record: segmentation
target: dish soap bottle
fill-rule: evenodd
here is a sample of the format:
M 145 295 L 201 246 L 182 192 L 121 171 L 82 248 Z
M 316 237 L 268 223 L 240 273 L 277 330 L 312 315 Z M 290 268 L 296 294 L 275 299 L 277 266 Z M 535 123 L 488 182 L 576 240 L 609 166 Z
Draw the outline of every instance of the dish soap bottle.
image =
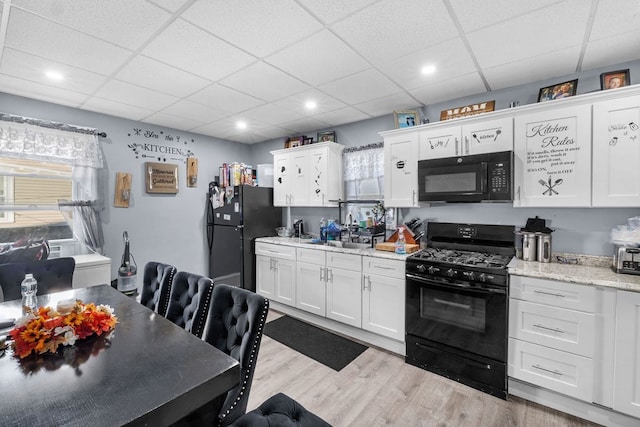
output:
M 404 233 L 404 227 L 399 227 L 398 230 L 398 237 L 395 243 L 395 253 L 398 254 L 406 254 L 406 243 Z

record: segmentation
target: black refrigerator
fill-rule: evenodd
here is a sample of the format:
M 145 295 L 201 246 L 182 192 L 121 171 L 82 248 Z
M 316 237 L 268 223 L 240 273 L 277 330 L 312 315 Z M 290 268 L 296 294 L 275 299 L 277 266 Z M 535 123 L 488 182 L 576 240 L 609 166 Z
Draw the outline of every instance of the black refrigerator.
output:
M 243 186 L 234 186 L 232 197 L 227 199 L 225 204 L 214 209 L 212 201 L 212 185 L 207 198 L 207 221 L 206 230 L 209 253 L 209 277 L 216 283 L 224 283 L 244 288 L 255 292 L 256 288 L 255 257 L 254 258 L 255 238 L 276 235 L 275 228 L 281 225 L 282 219 L 282 209 L 273 206 L 273 189 L 265 187 Z

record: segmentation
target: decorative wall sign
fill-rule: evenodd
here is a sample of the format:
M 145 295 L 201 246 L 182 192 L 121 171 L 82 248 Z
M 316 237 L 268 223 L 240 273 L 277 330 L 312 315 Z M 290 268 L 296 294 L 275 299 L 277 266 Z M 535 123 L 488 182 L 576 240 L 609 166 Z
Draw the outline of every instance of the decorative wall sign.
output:
M 173 164 L 145 162 L 144 166 L 146 190 L 147 193 L 178 193 L 178 166 Z
M 129 206 L 130 194 L 132 177 L 130 173 L 118 172 L 116 175 L 116 182 L 114 198 L 114 207 L 119 207 L 128 208 Z
M 165 162 L 169 160 L 179 161 L 185 163 L 187 158 L 194 156 L 194 152 L 187 148 L 179 148 L 174 146 L 159 144 L 158 142 L 163 141 L 188 144 L 196 142 L 192 139 L 188 139 L 177 135 L 166 134 L 162 131 L 146 130 L 139 128 L 134 128 L 132 133 L 128 133 L 128 137 L 133 138 L 150 140 L 146 142 L 139 142 L 131 143 L 127 145 L 135 155 L 135 158 L 150 159 L 160 162 Z
M 198 162 L 197 158 L 193 157 L 189 157 L 187 160 L 187 169 L 186 167 L 187 175 L 187 187 L 196 187 L 197 185 L 198 166 Z
M 445 110 L 441 110 L 440 119 L 442 121 L 462 117 L 470 116 L 494 111 L 495 107 L 495 100 L 484 102 Z

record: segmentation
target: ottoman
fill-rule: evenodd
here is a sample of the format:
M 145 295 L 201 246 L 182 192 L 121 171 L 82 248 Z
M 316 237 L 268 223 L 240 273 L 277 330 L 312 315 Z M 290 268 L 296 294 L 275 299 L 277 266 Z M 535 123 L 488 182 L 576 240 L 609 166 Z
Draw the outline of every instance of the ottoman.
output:
M 230 427 L 294 427 L 330 427 L 332 426 L 316 415 L 310 412 L 297 402 L 288 396 L 282 393 L 278 393 L 265 401 L 257 408 L 245 414 L 236 420 Z

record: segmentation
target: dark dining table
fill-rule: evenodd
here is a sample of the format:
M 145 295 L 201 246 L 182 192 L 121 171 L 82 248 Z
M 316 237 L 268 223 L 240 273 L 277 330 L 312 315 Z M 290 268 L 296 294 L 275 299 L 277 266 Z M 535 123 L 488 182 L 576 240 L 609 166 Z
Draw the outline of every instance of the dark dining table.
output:
M 157 426 L 168 425 L 238 385 L 240 378 L 239 365 L 237 361 L 142 305 L 107 285 L 101 285 L 38 296 L 38 305 L 55 307 L 60 300 L 79 299 L 86 303 L 106 304 L 112 307 L 119 322 L 110 334 L 79 340 L 72 346 L 65 346 L 55 354 L 33 355 L 20 360 L 9 347 L 0 360 L 0 426 Z M 0 303 L 0 318 L 18 318 L 22 316 L 22 303 L 18 300 Z M 0 331 L 0 336 L 6 335 L 7 329 Z

